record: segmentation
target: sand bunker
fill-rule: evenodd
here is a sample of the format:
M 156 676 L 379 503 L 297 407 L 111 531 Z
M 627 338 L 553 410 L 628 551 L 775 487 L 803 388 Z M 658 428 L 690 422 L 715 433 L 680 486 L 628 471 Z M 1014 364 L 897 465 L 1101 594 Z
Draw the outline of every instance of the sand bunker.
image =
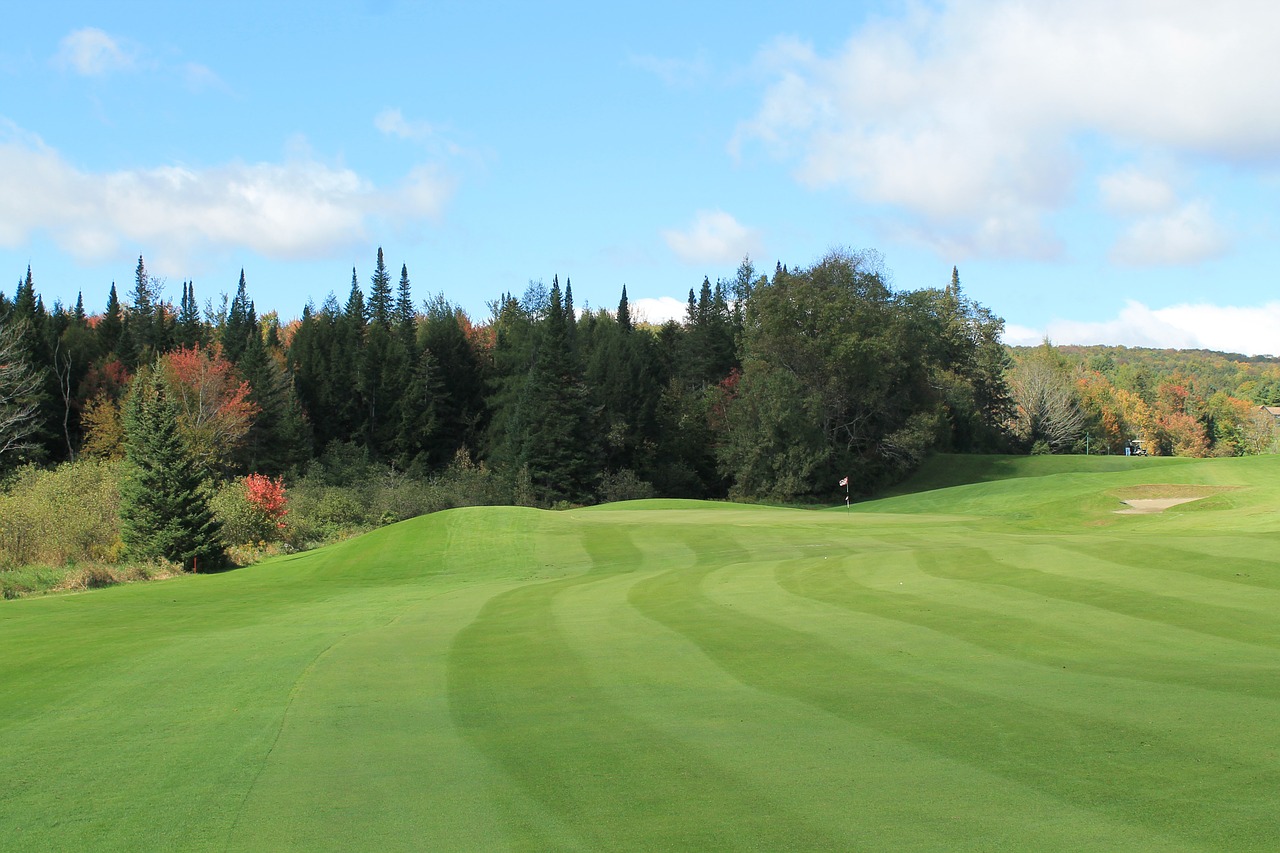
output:
M 1192 497 L 1150 498 L 1146 499 L 1131 499 L 1122 501 L 1130 508 L 1114 511 L 1118 514 L 1143 514 L 1158 513 L 1170 507 L 1181 504 L 1201 499 L 1206 495 L 1200 495 Z

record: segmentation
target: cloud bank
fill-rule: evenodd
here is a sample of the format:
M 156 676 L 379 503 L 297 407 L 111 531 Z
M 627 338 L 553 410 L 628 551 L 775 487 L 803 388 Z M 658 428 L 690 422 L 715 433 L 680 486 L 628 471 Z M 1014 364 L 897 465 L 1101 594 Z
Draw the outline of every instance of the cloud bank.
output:
M 1062 248 L 1046 219 L 1069 203 L 1081 170 L 1081 149 L 1091 144 L 1123 152 L 1150 150 L 1250 167 L 1280 155 L 1280 112 L 1269 108 L 1280 67 L 1272 36 L 1280 27 L 1280 6 L 1258 0 L 1229 0 L 1211 5 L 1183 0 L 1088 0 L 1030 3 L 1019 0 L 955 0 L 937 6 L 911 5 L 905 18 L 868 23 L 833 55 L 820 55 L 807 43 L 785 38 L 764 49 L 758 61 L 771 80 L 754 117 L 740 127 L 733 145 L 755 139 L 795 165 L 798 178 L 811 187 L 843 187 L 863 201 L 884 205 L 906 217 L 905 228 L 941 250 L 993 256 L 1051 258 Z M 1223 239 L 1204 202 L 1192 201 L 1177 209 L 1159 186 L 1137 184 L 1111 186 L 1115 195 L 1154 194 L 1147 201 L 1162 208 L 1122 236 L 1114 255 L 1124 263 L 1184 263 L 1221 251 Z M 1210 233 L 1182 255 L 1168 251 L 1170 241 L 1193 230 Z
M 741 225 L 732 215 L 720 210 L 698 212 L 690 226 L 683 230 L 663 230 L 662 235 L 669 248 L 683 261 L 690 264 L 726 264 L 739 262 L 744 256 L 760 254 L 760 235 L 758 230 Z
M 349 168 L 335 167 L 301 155 L 278 163 L 230 163 L 201 169 L 177 165 L 99 173 L 80 171 L 42 141 L 11 124 L 0 124 L 0 245 L 17 248 L 37 232 L 44 233 L 81 263 L 134 254 L 139 246 L 155 246 L 175 261 L 203 251 L 244 248 L 275 260 L 324 257 L 362 240 L 373 221 L 397 224 L 439 217 L 451 193 L 451 183 L 426 166 L 412 171 L 393 187 L 379 187 Z
M 1044 331 L 1010 324 L 1006 329 L 1005 342 L 1015 345 L 1036 345 L 1047 335 L 1056 344 L 1101 344 L 1180 349 L 1205 349 L 1254 355 L 1280 354 L 1280 301 L 1254 307 L 1224 306 L 1205 304 L 1182 304 L 1154 309 L 1136 301 L 1129 301 L 1115 318 L 1099 322 L 1051 321 Z

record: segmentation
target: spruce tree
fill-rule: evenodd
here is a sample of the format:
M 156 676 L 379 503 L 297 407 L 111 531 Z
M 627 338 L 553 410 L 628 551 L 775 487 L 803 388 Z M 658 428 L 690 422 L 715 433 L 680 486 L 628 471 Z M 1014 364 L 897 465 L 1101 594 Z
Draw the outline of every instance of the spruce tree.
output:
M 117 354 L 123 329 L 122 313 L 118 297 L 115 283 L 112 282 L 105 310 L 97 327 L 100 351 L 107 356 Z
M 581 501 L 588 499 L 591 479 L 597 474 L 596 435 L 592 421 L 592 410 L 580 368 L 570 342 L 569 320 L 565 311 L 558 282 L 553 280 L 547 316 L 540 325 L 538 342 L 533 364 L 527 375 L 508 428 L 513 471 L 526 471 L 535 497 L 539 502 L 550 505 L 562 500 Z
M 633 327 L 625 283 L 622 288 L 621 298 L 619 304 L 616 316 L 616 320 L 620 328 L 625 332 L 630 332 Z
M 397 331 L 408 352 L 412 352 L 416 343 L 416 323 L 417 317 L 412 298 L 411 285 L 406 265 L 402 265 L 402 269 L 398 287 L 395 315 Z
M 250 337 L 258 337 L 257 320 L 253 302 L 248 299 L 244 270 L 242 269 L 240 275 L 237 291 L 232 301 L 221 335 L 221 342 L 224 356 L 234 364 L 238 364 L 249 342 Z
M 139 256 L 135 274 L 135 286 L 132 296 L 132 304 L 125 317 L 123 333 L 124 342 L 122 355 L 129 366 L 136 367 L 149 363 L 161 350 L 164 322 L 155 282 L 147 271 L 143 257 Z
M 205 343 L 204 328 L 201 319 L 199 307 L 194 294 L 194 282 L 183 282 L 183 291 L 176 323 L 175 336 L 177 342 L 181 347 L 191 348 Z
M 178 428 L 178 408 L 158 368 L 144 368 L 135 379 L 124 410 L 126 468 L 120 488 L 121 535 L 130 555 L 138 559 L 163 559 L 190 567 L 198 559 L 212 566 L 221 552 L 216 543 L 217 525 L 209 505 L 208 490 L 197 465 L 188 450 Z
M 310 451 L 310 436 L 292 379 L 280 362 L 277 356 L 260 337 L 254 336 L 249 339 L 237 368 L 238 373 L 250 386 L 249 400 L 258 407 L 258 412 L 245 438 L 241 459 L 244 470 L 272 475 L 283 473 L 292 466 L 304 462 Z
M 446 301 L 443 296 L 437 296 L 428 305 L 422 328 L 422 344 L 435 360 L 439 381 L 439 388 L 432 401 L 438 423 L 429 448 L 430 461 L 434 465 L 442 465 L 448 462 L 461 447 L 474 451 L 478 450 L 488 414 L 484 393 L 487 384 L 481 362 L 464 329 L 464 319 L 460 309 Z M 501 354 L 495 346 L 495 357 L 508 355 L 511 335 L 509 324 L 500 326 Z M 518 369 L 521 382 L 530 365 L 526 359 Z M 508 307 L 504 315 L 509 322 L 511 312 L 519 309 Z
M 371 288 L 368 306 L 370 321 L 388 330 L 391 328 L 393 315 L 392 288 L 390 278 L 385 263 L 382 247 L 378 248 L 375 270 L 371 278 Z

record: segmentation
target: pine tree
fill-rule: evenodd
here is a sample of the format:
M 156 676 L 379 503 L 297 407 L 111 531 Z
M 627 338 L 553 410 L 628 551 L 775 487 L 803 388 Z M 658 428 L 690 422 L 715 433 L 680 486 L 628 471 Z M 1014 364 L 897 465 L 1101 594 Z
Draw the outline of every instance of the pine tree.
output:
M 205 331 L 201 319 L 200 310 L 194 294 L 194 282 L 183 282 L 183 291 L 176 323 L 175 336 L 178 346 L 190 348 L 205 343 Z
M 571 350 L 576 352 L 577 344 L 577 314 L 574 306 L 572 288 L 570 280 L 567 276 L 564 294 L 564 312 L 567 336 Z
M 392 288 L 390 278 L 385 264 L 383 251 L 381 246 L 378 250 L 375 271 L 371 279 L 371 288 L 369 300 L 369 315 L 371 322 L 376 324 L 387 330 L 391 328 L 393 315 Z
M 540 502 L 549 505 L 563 500 L 583 501 L 590 495 L 590 480 L 597 474 L 596 435 L 592 422 L 592 411 L 581 372 L 570 344 L 568 319 L 557 280 L 553 280 L 547 316 L 540 325 L 538 344 L 532 367 L 528 373 L 509 426 L 510 460 L 513 471 L 526 471 L 535 497 Z
M 253 302 L 248 298 L 244 271 L 242 268 L 236 293 L 232 301 L 221 335 L 221 341 L 224 356 L 234 364 L 238 364 L 249 342 L 250 337 L 258 337 L 257 319 Z
M 139 256 L 135 274 L 135 285 L 132 295 L 132 304 L 124 316 L 120 354 L 127 366 L 136 367 L 149 363 L 156 355 L 163 353 L 169 346 L 169 308 L 160 301 L 160 281 L 148 274 L 143 257 Z
M 464 328 L 465 317 L 459 308 L 448 303 L 443 296 L 437 296 L 428 305 L 422 328 L 422 344 L 434 359 L 439 379 L 439 388 L 432 401 L 438 423 L 429 448 L 430 463 L 441 466 L 451 460 L 459 449 L 464 447 L 476 451 L 486 424 L 488 411 L 484 395 L 486 380 L 481 363 Z M 502 326 L 504 346 L 509 340 L 509 326 Z M 519 369 L 521 382 L 529 365 L 527 359 Z
M 625 283 L 622 288 L 621 298 L 619 304 L 616 316 L 616 321 L 623 331 L 630 332 L 633 327 Z
M 429 350 L 422 350 L 413 363 L 408 365 L 397 407 L 399 421 L 394 441 L 394 453 L 397 463 L 403 470 L 421 461 L 430 464 L 430 456 L 440 424 L 436 404 L 441 388 L 436 361 Z
M 209 505 L 208 490 L 195 463 L 186 447 L 178 428 L 178 409 L 158 369 L 146 368 L 136 377 L 124 411 L 126 469 L 120 488 L 122 537 L 131 556 L 140 559 L 165 559 L 189 567 L 198 559 L 212 565 L 221 552 L 216 543 L 217 525 Z
M 272 350 L 260 337 L 250 337 L 237 369 L 238 373 L 250 386 L 249 401 L 257 407 L 258 412 L 246 436 L 241 456 L 242 466 L 245 470 L 267 474 L 281 474 L 291 466 L 304 462 L 310 452 L 310 435 L 293 382 L 279 360 L 280 355 Z
M 100 351 L 105 355 L 117 354 L 123 330 L 123 323 L 122 312 L 118 297 L 115 283 L 112 282 L 105 311 L 97 327 Z
M 399 282 L 395 314 L 397 331 L 403 343 L 408 351 L 412 352 L 416 344 L 416 325 L 417 317 L 412 298 L 411 285 L 406 265 L 403 265 Z

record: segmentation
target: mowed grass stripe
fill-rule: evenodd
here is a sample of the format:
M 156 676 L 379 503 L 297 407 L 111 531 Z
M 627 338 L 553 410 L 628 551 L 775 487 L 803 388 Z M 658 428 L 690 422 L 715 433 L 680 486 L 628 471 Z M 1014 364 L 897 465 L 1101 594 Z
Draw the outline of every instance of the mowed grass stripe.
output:
M 554 609 L 562 632 L 601 694 L 643 725 L 660 730 L 696 762 L 717 767 L 736 789 L 754 792 L 758 802 L 769 802 L 768 812 L 803 815 L 807 825 L 827 826 L 840 840 L 833 848 L 821 837 L 797 834 L 784 849 L 895 850 L 989 850 L 1002 838 L 1016 838 L 1042 848 L 1070 835 L 1075 850 L 1114 850 L 1117 839 L 1151 841 L 1151 833 L 1107 821 L 1020 785 L 901 741 L 791 697 L 752 686 L 718 664 L 689 639 L 632 606 L 629 590 L 662 572 L 651 568 L 568 588 L 557 597 Z M 644 550 L 666 565 L 695 565 L 692 551 L 679 560 L 667 531 L 649 529 Z M 735 577 L 759 569 L 755 563 L 735 563 L 716 572 Z M 937 793 L 927 800 L 920 799 L 920 779 L 930 779 Z M 972 791 L 981 791 L 987 808 L 973 809 Z M 725 844 L 713 849 L 732 849 L 741 845 Z M 597 617 L 610 627 L 602 632 Z M 738 606 L 753 595 L 740 596 Z M 1025 816 L 1035 815 L 1032 827 Z
M 1092 562 L 1086 556 L 1041 545 L 1036 548 L 1034 557 L 1020 560 L 1009 554 L 992 555 L 990 560 L 1009 569 L 996 582 L 1069 603 L 1079 604 L 1109 611 L 1118 615 L 1153 622 L 1216 639 L 1257 646 L 1270 650 L 1280 649 L 1280 641 L 1273 619 L 1260 613 L 1256 608 L 1230 607 L 1199 601 L 1170 593 L 1177 588 L 1175 584 L 1142 583 L 1130 573 L 1093 571 L 1081 579 L 1063 566 L 1068 562 L 1080 567 Z M 1234 600 L 1247 604 L 1247 595 L 1260 593 L 1244 590 Z M 933 570 L 943 572 L 947 564 L 939 561 Z
M 1228 691 L 1211 691 L 1195 678 L 1167 678 L 1162 682 L 1149 678 L 1150 662 L 1133 656 L 1126 660 L 1117 653 L 1126 638 L 1138 636 L 1130 625 L 1130 631 L 1099 629 L 1117 641 L 1115 650 L 1102 652 L 1106 665 L 1098 665 L 1097 652 L 1082 636 L 1070 652 L 1049 639 L 1052 655 L 1037 647 L 1043 640 L 1018 628 L 1012 633 L 1024 637 L 1023 642 L 984 646 L 973 643 L 975 609 L 967 607 L 956 613 L 947 603 L 952 595 L 933 601 L 926 610 L 939 614 L 927 628 L 912 621 L 894 622 L 891 608 L 883 608 L 876 615 L 848 603 L 867 594 L 845 587 L 850 596 L 824 595 L 799 598 L 800 606 L 786 599 L 736 596 L 731 600 L 747 614 L 812 634 L 849 655 L 870 654 L 881 665 L 911 678 L 927 678 L 946 690 L 978 690 L 997 702 L 1025 702 L 1050 712 L 1091 719 L 1103 710 L 1129 728 L 1174 733 L 1215 754 L 1218 765 L 1252 764 L 1258 760 L 1256 741 L 1238 740 L 1235 733 L 1250 732 L 1263 736 L 1269 721 L 1280 715 L 1280 706 L 1274 700 Z M 977 634 L 984 636 L 996 632 L 994 626 L 1010 617 L 994 610 L 983 617 Z M 777 576 L 795 576 L 796 565 L 784 564 L 775 568 Z M 1205 716 L 1216 722 L 1207 732 L 1199 726 Z M 1180 649 L 1178 660 L 1185 669 L 1188 649 Z M 805 573 L 809 576 L 832 573 L 825 567 Z M 910 569 L 905 558 L 898 564 L 905 577 Z M 825 606 L 825 618 L 819 618 L 812 606 Z M 1202 716 L 1187 715 L 1186 708 L 1195 706 Z M 1167 668 L 1172 653 L 1159 661 Z
M 1153 538 L 1118 549 L 1112 541 L 1077 541 L 1070 543 L 1073 550 L 1127 567 L 1142 568 L 1158 567 L 1161 571 L 1182 573 L 1222 583 L 1280 592 L 1280 554 L 1274 547 L 1274 534 L 1239 534 L 1234 536 L 1212 536 L 1180 537 L 1175 544 L 1167 537 Z
M 1003 481 L 822 513 L 664 500 L 554 514 L 519 508 L 460 509 L 386 528 L 356 541 L 231 573 L 0 605 L 0 817 L 5 849 L 516 849 L 1271 850 L 1279 833 L 1280 749 L 1277 745 L 1280 613 L 1275 611 L 1280 459 L 1124 462 L 1068 473 L 1084 460 L 1003 460 Z M 1116 490 L 1143 485 L 1213 483 L 1237 488 L 1158 516 L 1114 516 Z
M 807 826 L 766 799 L 738 788 L 713 765 L 698 761 L 677 743 L 631 716 L 594 684 L 587 669 L 563 636 L 554 613 L 555 600 L 566 591 L 596 583 L 597 576 L 636 568 L 633 564 L 609 562 L 586 576 L 524 586 L 493 598 L 455 639 L 449 662 L 449 699 L 456 728 L 527 796 L 541 804 L 547 813 L 545 828 L 520 821 L 514 808 L 508 818 L 513 846 L 536 850 L 548 834 L 569 825 L 585 849 L 785 849 L 797 838 L 806 838 L 813 849 L 843 849 L 823 826 Z
M 1258 845 L 1280 826 L 1272 819 L 1265 827 L 1223 824 L 1200 796 L 1170 796 L 1167 780 L 1198 764 L 1214 770 L 1208 785 L 1219 791 L 1260 776 L 1274 786 L 1273 763 L 1262 761 L 1226 767 L 1202 746 L 1102 715 L 1050 712 L 1029 702 L 1012 701 L 886 668 L 873 652 L 858 654 L 835 648 L 808 634 L 750 617 L 708 600 L 700 588 L 707 571 L 673 571 L 635 585 L 631 598 L 638 608 L 694 641 L 718 664 L 753 686 L 790 697 L 949 758 L 1040 790 L 1075 806 L 1095 810 L 1111 820 L 1143 827 L 1155 837 L 1174 832 L 1189 846 L 1221 844 L 1225 836 L 1244 846 Z M 1255 811 L 1264 807 L 1275 787 L 1264 787 L 1243 794 Z M 1065 776 L 1058 768 L 1069 764 L 1075 772 Z

